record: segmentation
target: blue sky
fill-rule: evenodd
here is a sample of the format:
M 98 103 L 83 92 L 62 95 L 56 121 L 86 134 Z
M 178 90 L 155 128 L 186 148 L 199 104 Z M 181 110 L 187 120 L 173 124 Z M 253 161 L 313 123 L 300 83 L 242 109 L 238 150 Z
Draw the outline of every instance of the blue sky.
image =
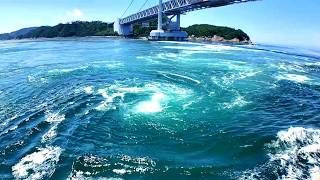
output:
M 248 33 L 254 42 L 273 44 L 280 44 L 316 48 L 320 48 L 320 0 L 262 0 L 260 1 L 240 4 L 223 7 L 192 12 L 182 16 L 182 26 L 187 26 L 192 24 L 203 23 L 227 26 L 241 29 Z M 0 33 L 9 32 L 25 27 L 45 25 L 55 25 L 61 22 L 68 22 L 76 20 L 99 20 L 109 22 L 113 22 L 118 16 L 119 18 L 131 0 L 34 0 L 0 0 Z M 144 2 L 144 0 L 135 0 L 134 4 L 128 11 L 127 15 L 136 12 Z M 149 0 L 146 6 L 155 5 L 158 0 Z

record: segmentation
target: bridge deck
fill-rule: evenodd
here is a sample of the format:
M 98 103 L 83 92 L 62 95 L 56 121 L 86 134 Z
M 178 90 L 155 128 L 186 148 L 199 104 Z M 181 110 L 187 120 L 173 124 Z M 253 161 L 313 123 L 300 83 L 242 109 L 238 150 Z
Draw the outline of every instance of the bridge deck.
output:
M 191 11 L 200 10 L 200 9 L 216 7 L 224 6 L 237 3 L 241 3 L 251 1 L 256 1 L 254 0 L 170 0 L 168 1 L 163 3 L 163 12 L 167 15 L 172 15 L 185 13 Z M 157 18 L 157 15 L 159 10 L 159 6 L 156 6 L 149 8 L 140 12 L 136 13 L 122 19 L 120 19 L 120 24 L 131 24 L 137 22 L 146 21 Z

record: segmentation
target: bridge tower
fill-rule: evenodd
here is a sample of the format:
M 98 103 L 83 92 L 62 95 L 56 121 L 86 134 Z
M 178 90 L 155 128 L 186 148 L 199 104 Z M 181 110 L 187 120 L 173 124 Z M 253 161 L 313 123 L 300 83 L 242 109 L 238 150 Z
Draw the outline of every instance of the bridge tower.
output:
M 180 15 L 179 13 L 172 16 L 169 20 L 167 24 L 167 29 L 165 32 L 163 29 L 163 20 L 162 22 L 163 14 L 163 7 L 162 0 L 159 0 L 158 22 L 158 29 L 150 32 L 149 40 L 157 40 L 155 41 L 164 40 L 186 40 L 186 39 L 188 36 L 189 35 L 185 32 L 180 30 Z M 174 22 L 172 22 L 172 18 L 175 17 L 176 17 L 176 21 Z
M 114 23 L 114 32 L 116 32 L 120 35 L 127 36 L 129 36 L 133 34 L 133 25 L 131 24 L 122 24 L 120 23 L 120 19 L 117 19 Z

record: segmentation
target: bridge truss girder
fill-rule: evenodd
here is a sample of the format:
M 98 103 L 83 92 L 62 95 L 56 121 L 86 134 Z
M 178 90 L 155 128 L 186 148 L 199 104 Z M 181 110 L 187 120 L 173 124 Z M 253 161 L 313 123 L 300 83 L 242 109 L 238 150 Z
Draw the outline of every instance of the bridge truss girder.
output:
M 166 15 L 172 15 L 183 14 L 187 12 L 208 8 L 224 6 L 237 3 L 241 3 L 251 1 L 257 1 L 255 0 L 170 0 L 163 3 L 162 2 L 163 13 Z M 159 6 L 156 6 L 152 7 L 142 11 L 129 16 L 122 19 L 120 19 L 120 24 L 134 24 L 132 23 L 147 21 L 152 19 L 156 19 L 159 11 Z

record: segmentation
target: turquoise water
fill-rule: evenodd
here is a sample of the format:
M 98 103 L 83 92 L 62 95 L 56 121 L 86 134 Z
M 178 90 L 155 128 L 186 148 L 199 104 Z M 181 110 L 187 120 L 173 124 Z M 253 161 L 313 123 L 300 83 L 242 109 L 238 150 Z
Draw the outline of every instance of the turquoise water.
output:
M 0 179 L 73 179 L 109 178 L 130 179 L 272 179 L 280 178 L 308 179 L 320 177 L 320 64 L 319 57 L 314 53 L 297 49 L 266 46 L 236 46 L 217 44 L 158 42 L 89 38 L 75 39 L 25 41 L 4 41 L 0 43 Z

